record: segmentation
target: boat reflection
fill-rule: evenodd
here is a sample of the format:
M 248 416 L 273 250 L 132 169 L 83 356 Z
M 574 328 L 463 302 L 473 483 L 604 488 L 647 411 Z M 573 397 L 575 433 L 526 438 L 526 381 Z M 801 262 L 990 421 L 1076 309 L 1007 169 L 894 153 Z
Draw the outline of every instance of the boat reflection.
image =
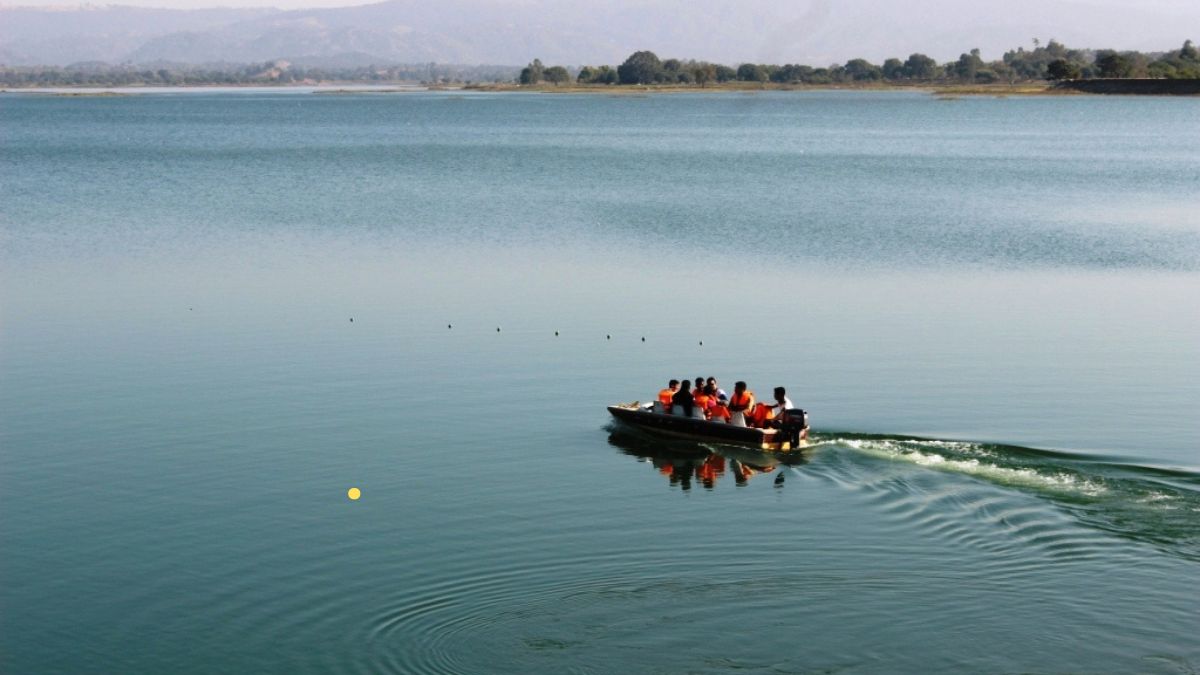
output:
M 649 463 L 666 478 L 671 486 L 686 491 L 696 485 L 711 491 L 722 478 L 731 477 L 736 486 L 746 486 L 752 478 L 763 475 L 773 475 L 775 487 L 783 487 L 786 474 L 784 467 L 806 464 L 807 460 L 800 452 L 781 454 L 761 451 L 735 446 L 666 439 L 641 433 L 623 426 L 616 426 L 610 429 L 609 443 L 623 453 Z

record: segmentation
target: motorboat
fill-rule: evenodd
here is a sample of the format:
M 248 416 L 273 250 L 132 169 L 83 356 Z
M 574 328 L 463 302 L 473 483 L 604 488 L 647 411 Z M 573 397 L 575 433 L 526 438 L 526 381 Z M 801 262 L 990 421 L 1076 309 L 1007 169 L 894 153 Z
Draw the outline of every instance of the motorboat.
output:
M 758 428 L 747 426 L 736 415 L 731 422 L 709 420 L 702 417 L 668 413 L 659 403 L 633 403 L 608 406 L 608 411 L 620 422 L 652 433 L 679 438 L 744 446 L 766 451 L 780 452 L 803 448 L 807 444 L 808 418 L 806 411 L 799 409 L 788 409 L 776 418 L 768 428 Z M 677 408 L 676 413 L 683 413 Z

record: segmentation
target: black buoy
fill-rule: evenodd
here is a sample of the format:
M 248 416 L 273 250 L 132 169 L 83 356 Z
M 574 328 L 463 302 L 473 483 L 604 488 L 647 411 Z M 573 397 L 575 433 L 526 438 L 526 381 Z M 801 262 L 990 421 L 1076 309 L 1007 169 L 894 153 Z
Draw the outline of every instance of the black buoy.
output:
M 641 338 L 641 342 L 645 343 L 644 342 L 646 341 L 644 336 L 642 337 Z
M 501 328 L 499 327 L 497 327 L 496 330 L 497 333 L 501 332 Z
M 559 336 L 559 331 L 555 331 L 555 336 Z
M 703 340 L 699 341 L 699 346 L 703 346 L 703 341 L 701 341 Z
M 611 340 L 611 335 L 606 335 L 606 340 Z
M 452 329 L 452 324 L 448 324 L 447 328 L 450 329 Z
M 348 320 L 351 322 L 355 321 L 354 320 L 352 317 Z

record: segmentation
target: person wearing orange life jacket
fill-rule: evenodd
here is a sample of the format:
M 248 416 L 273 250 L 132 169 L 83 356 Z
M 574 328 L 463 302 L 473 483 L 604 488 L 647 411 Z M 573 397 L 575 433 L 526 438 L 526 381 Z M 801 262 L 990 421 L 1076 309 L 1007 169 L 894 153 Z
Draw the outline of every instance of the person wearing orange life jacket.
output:
M 754 409 L 753 416 L 753 422 L 755 427 L 763 427 L 767 426 L 767 422 L 772 420 L 776 417 L 782 415 L 784 411 L 792 407 L 792 402 L 787 398 L 785 389 L 782 387 L 775 387 L 773 392 L 775 401 L 774 404 L 759 403 Z
M 707 414 L 707 408 L 712 404 L 711 397 L 707 397 L 705 390 L 705 382 L 703 378 L 696 378 L 692 392 L 694 397 L 700 397 L 701 409 Z
M 708 411 L 715 399 L 705 387 L 703 378 L 697 378 L 697 385 L 693 391 L 693 397 L 694 405 L 704 412 L 707 419 Z
M 731 417 L 731 414 L 727 404 L 727 400 L 718 395 L 714 397 L 715 403 L 713 403 L 709 410 L 709 418 L 713 421 L 722 421 L 728 423 Z M 707 390 L 716 389 L 710 386 Z
M 672 400 L 674 394 L 678 391 L 679 385 L 679 380 L 671 379 L 667 388 L 661 390 L 658 394 L 658 400 L 662 405 L 662 411 L 666 414 L 671 414 Z
M 729 398 L 728 409 L 731 414 L 741 413 L 745 419 L 746 424 L 750 422 L 751 412 L 754 407 L 755 399 L 753 392 L 748 391 L 745 381 L 739 381 L 735 383 L 733 395 Z

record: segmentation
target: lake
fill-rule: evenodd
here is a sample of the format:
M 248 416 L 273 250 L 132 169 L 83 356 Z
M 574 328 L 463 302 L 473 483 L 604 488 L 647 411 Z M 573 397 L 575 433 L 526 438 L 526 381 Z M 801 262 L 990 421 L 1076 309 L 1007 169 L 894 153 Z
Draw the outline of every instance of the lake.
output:
M 921 92 L 781 92 L 626 96 L 448 92 L 385 94 L 247 90 L 104 97 L 0 96 L 0 672 L 277 672 L 281 673 L 1190 672 L 1200 667 L 1200 167 L 1200 100 L 1183 98 L 1050 97 L 941 99 Z M 812 416 L 813 446 L 789 458 L 648 437 L 611 423 L 606 404 L 651 399 L 668 380 L 712 376 L 768 394 L 777 385 Z

